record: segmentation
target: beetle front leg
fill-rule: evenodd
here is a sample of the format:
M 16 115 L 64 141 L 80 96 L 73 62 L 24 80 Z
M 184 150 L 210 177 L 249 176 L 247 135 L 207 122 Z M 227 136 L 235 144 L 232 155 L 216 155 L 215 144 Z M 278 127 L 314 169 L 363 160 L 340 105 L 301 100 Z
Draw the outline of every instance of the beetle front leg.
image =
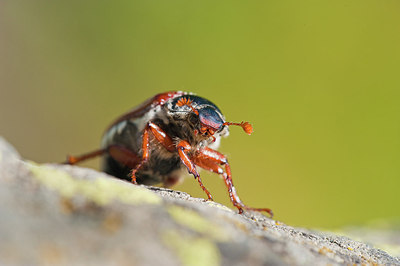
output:
M 235 207 L 239 209 L 239 213 L 243 213 L 243 209 L 261 212 L 267 212 L 272 218 L 273 214 L 271 209 L 265 208 L 254 208 L 244 205 L 240 199 L 233 184 L 232 176 L 230 166 L 225 156 L 222 154 L 216 151 L 206 147 L 193 157 L 195 164 L 205 169 L 223 176 L 225 184 L 226 184 L 231 201 Z M 225 166 L 225 171 L 219 166 Z
M 136 177 L 136 173 L 147 161 L 148 160 L 150 151 L 149 146 L 149 129 L 147 125 L 146 128 L 144 130 L 142 138 L 142 159 L 135 169 L 132 170 L 131 177 L 131 182 L 135 184 L 137 184 Z
M 198 173 L 194 164 L 190 159 L 186 152 L 190 150 L 191 148 L 190 144 L 186 141 L 182 140 L 177 144 L 178 153 L 183 163 L 187 168 L 190 174 L 193 174 L 196 180 L 197 179 L 198 181 L 200 186 L 207 195 L 208 196 L 208 200 L 213 200 L 211 193 L 207 190 L 203 184 L 199 174 Z
M 132 182 L 132 183 L 137 184 L 136 179 L 136 173 L 147 161 L 150 155 L 150 140 L 149 133 L 151 132 L 157 141 L 161 144 L 169 151 L 173 151 L 175 150 L 172 139 L 157 125 L 152 122 L 149 122 L 146 126 L 143 132 L 142 141 L 142 159 L 140 162 L 132 172 L 131 176 Z

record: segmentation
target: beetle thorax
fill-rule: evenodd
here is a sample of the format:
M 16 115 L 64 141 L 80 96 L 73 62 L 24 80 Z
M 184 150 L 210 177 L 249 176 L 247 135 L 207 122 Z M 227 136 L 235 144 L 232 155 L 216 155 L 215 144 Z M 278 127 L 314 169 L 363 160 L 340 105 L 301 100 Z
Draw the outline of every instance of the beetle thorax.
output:
M 211 136 L 203 135 L 199 133 L 199 121 L 190 113 L 172 113 L 165 110 L 167 112 L 161 112 L 154 122 L 158 124 L 175 142 L 179 142 L 181 140 L 185 140 L 189 142 L 193 149 L 198 150 L 204 147 L 218 148 L 220 142 L 221 136 L 227 136 L 229 133 L 227 128 L 220 132 L 216 132 L 214 135 L 215 139 Z

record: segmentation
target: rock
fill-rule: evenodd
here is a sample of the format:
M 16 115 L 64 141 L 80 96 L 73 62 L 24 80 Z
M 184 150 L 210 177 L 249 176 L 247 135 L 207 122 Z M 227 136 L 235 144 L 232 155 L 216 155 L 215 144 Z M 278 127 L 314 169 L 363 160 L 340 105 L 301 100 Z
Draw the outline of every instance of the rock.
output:
M 190 197 L 187 193 L 155 187 L 137 186 L 96 171 L 75 166 L 50 164 L 39 165 L 33 162 L 23 161 L 13 147 L 0 137 L 0 265 L 178 265 L 310 265 L 375 264 L 400 265 L 400 259 L 389 255 L 383 251 L 345 237 L 288 226 L 257 213 L 248 212 L 242 215 L 220 204 Z

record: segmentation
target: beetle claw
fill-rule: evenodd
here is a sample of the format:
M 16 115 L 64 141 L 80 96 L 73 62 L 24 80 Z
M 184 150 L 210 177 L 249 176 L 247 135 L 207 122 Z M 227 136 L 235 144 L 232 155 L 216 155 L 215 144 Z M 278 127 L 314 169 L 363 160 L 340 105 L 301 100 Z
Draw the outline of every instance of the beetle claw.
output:
M 267 208 L 254 208 L 246 206 L 243 206 L 244 209 L 251 211 L 261 212 L 265 212 L 269 214 L 271 219 L 272 218 L 273 218 L 274 215 L 271 209 Z M 240 214 L 240 211 L 239 212 Z

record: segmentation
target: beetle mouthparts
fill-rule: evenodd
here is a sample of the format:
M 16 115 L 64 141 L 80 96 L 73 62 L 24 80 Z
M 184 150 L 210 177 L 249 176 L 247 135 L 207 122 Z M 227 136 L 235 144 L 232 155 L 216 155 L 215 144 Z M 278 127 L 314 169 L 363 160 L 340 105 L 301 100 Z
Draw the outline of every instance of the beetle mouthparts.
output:
M 249 135 L 251 135 L 253 133 L 253 129 L 252 125 L 248 122 L 241 121 L 243 122 L 239 123 L 235 123 L 227 122 L 223 123 L 223 125 L 234 125 L 241 126 L 245 132 Z

